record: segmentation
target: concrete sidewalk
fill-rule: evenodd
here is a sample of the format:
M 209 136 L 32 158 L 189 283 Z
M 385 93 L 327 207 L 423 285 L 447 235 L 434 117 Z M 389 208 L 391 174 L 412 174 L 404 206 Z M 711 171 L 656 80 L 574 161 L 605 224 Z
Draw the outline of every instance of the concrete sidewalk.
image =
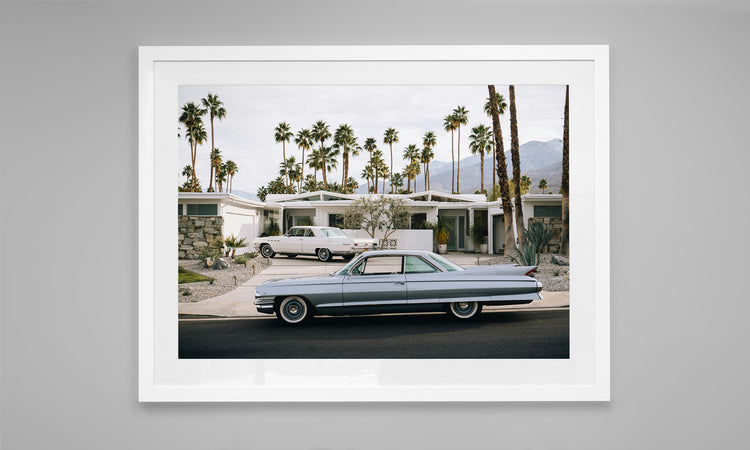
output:
M 272 317 L 271 315 L 258 313 L 253 305 L 255 289 L 262 282 L 273 279 L 311 275 L 324 275 L 332 273 L 345 265 L 344 261 L 324 263 L 308 258 L 295 258 L 277 257 L 272 260 L 272 264 L 236 289 L 220 296 L 194 303 L 178 303 L 178 314 L 185 315 L 229 317 Z M 529 304 L 523 305 L 495 306 L 488 306 L 483 309 L 489 311 L 516 309 L 556 308 L 569 306 L 569 292 L 546 292 L 542 291 L 543 300 L 536 300 Z M 461 266 L 476 265 L 477 257 L 473 255 L 459 254 L 448 254 L 448 259 Z

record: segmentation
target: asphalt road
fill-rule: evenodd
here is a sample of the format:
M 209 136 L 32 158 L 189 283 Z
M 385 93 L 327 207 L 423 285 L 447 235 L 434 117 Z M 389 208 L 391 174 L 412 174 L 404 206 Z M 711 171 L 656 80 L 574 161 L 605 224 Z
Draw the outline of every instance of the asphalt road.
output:
M 445 314 L 421 314 L 344 317 L 317 317 L 299 327 L 287 327 L 273 316 L 259 318 L 237 319 L 181 320 L 179 324 L 179 358 L 259 358 L 263 359 L 286 358 L 382 359 L 407 358 L 569 358 L 569 310 L 551 310 L 484 312 L 473 322 L 459 322 L 452 320 Z

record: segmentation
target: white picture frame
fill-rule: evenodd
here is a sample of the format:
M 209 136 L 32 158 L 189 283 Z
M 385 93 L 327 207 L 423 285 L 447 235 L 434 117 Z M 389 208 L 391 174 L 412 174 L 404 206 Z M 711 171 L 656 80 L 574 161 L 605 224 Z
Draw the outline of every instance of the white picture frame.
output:
M 481 46 L 181 47 L 143 47 L 139 48 L 139 398 L 143 402 L 169 401 L 337 401 L 605 401 L 610 400 L 609 101 L 609 46 Z M 512 84 L 566 84 L 570 86 L 570 258 L 571 262 L 570 359 L 561 360 L 261 360 L 180 360 L 177 356 L 177 305 L 174 300 L 177 283 L 176 193 L 177 143 L 175 136 L 178 85 L 306 84 Z

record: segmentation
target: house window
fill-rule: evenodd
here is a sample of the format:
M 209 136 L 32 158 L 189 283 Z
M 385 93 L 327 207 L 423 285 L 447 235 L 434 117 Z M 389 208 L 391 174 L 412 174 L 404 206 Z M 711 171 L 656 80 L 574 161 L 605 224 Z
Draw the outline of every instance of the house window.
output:
M 332 227 L 343 228 L 344 228 L 344 219 L 343 215 L 339 214 L 329 214 L 328 217 L 328 226 Z
M 216 216 L 218 211 L 217 204 L 187 204 L 187 215 Z
M 534 205 L 534 213 L 533 217 L 562 217 L 562 205 Z
M 426 213 L 416 213 L 411 216 L 411 229 L 426 229 L 427 227 Z
M 178 204 L 178 216 L 182 216 L 183 214 L 183 206 L 182 204 Z

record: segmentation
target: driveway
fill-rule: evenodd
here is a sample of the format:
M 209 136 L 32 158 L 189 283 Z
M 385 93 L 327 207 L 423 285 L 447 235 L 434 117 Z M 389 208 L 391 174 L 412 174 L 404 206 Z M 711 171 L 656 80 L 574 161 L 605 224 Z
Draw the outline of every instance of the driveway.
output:
M 199 302 L 193 303 L 178 303 L 178 314 L 203 315 L 234 317 L 259 316 L 270 317 L 270 315 L 257 313 L 254 304 L 255 287 L 267 280 L 292 277 L 329 274 L 344 266 L 347 262 L 340 258 L 335 258 L 330 262 L 321 262 L 313 257 L 302 257 L 290 258 L 283 256 L 278 256 L 272 259 L 272 264 L 236 289 L 223 295 Z
M 256 286 L 268 280 L 290 277 L 330 274 L 344 266 L 347 262 L 337 257 L 333 261 L 324 263 L 312 257 L 303 257 L 289 258 L 285 256 L 278 256 L 272 259 L 272 264 L 264 270 L 233 291 L 214 298 L 194 303 L 178 303 L 178 314 L 205 316 L 234 317 L 274 317 L 271 315 L 258 313 L 253 305 Z M 494 306 L 485 306 L 485 310 L 500 310 L 550 308 L 565 307 L 569 306 L 569 292 L 546 292 L 542 291 L 543 298 L 526 305 Z M 462 266 L 476 265 L 479 261 L 493 257 L 489 255 L 481 255 L 458 253 L 450 253 L 445 256 L 453 262 Z

